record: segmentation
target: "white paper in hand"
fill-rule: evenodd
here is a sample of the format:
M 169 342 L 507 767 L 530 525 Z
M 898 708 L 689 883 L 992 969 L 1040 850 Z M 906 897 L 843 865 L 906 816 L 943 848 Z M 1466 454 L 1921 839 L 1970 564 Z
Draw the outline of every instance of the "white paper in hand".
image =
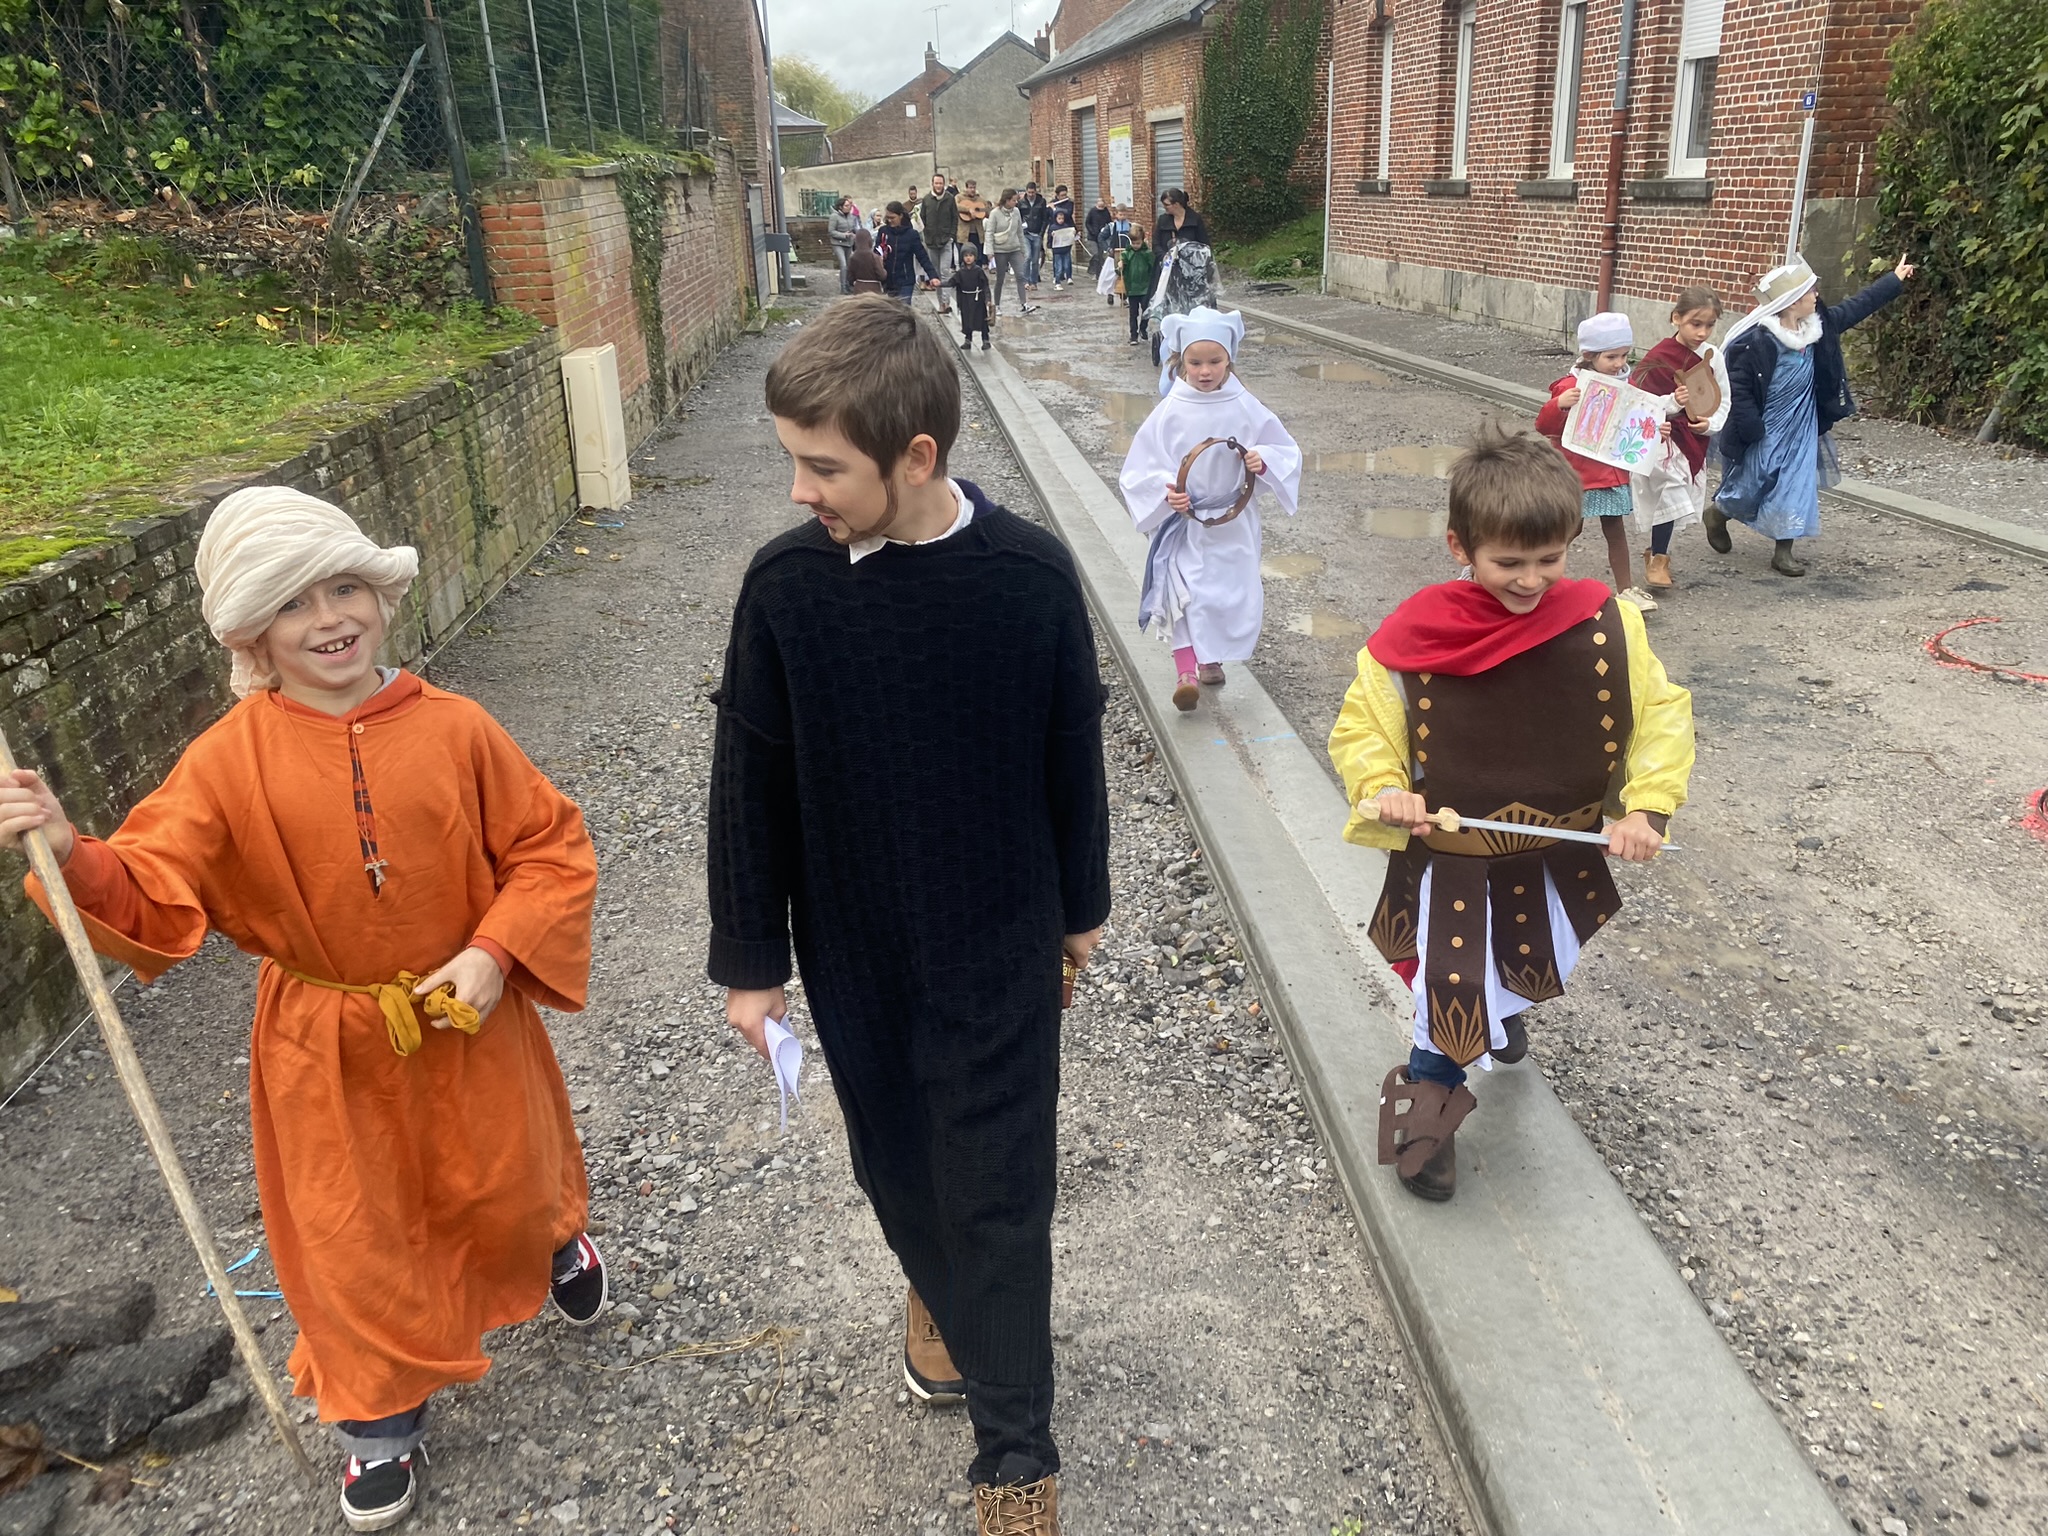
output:
M 790 1102 L 794 1098 L 800 1103 L 799 1083 L 803 1052 L 802 1044 L 782 1020 L 768 1018 L 765 1022 L 765 1041 L 780 1097 L 780 1129 L 786 1132 Z

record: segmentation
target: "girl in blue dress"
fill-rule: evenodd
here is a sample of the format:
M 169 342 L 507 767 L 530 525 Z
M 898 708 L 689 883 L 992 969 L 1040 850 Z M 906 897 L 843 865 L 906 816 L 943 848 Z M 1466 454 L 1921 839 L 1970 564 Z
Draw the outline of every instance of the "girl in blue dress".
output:
M 1741 521 L 1775 542 L 1771 568 L 1791 578 L 1806 575 L 1808 566 L 1792 554 L 1794 541 L 1819 534 L 1819 492 L 1839 479 L 1830 429 L 1856 410 L 1847 382 L 1840 335 L 1898 297 L 1916 269 L 1902 257 L 1894 271 L 1837 306 L 1821 305 L 1814 271 L 1802 260 L 1772 270 L 1758 283 L 1759 304 L 1731 329 L 1723 345 L 1730 386 L 1730 409 L 1725 429 L 1716 441 L 1725 465 L 1721 486 L 1702 515 L 1710 547 L 1723 554 L 1732 551 L 1728 522 Z

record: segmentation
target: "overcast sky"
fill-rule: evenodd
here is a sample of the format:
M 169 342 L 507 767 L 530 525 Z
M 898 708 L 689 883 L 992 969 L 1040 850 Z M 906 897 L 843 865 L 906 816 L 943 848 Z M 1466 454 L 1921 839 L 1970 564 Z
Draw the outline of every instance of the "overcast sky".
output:
M 915 0 L 766 0 L 771 45 L 778 55 L 801 54 L 822 67 L 844 85 L 880 99 L 920 73 L 926 41 L 936 42 L 943 62 L 957 69 L 1011 27 L 1026 41 L 1053 16 L 1058 0 L 979 0 L 954 0 L 934 18 L 930 7 L 920 7 Z

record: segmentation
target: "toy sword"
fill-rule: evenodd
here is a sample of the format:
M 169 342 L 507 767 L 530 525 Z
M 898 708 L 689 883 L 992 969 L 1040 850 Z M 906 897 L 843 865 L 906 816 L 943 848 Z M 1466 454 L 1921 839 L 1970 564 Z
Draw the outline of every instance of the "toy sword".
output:
M 1453 833 L 1463 830 L 1495 831 L 1517 835 L 1559 839 L 1607 847 L 1610 842 L 1608 832 L 1579 831 L 1549 826 L 1511 823 L 1478 818 L 1464 818 L 1451 808 L 1443 808 L 1429 814 L 1427 818 L 1444 831 Z M 1665 843 L 1660 851 L 1684 851 L 1675 845 Z

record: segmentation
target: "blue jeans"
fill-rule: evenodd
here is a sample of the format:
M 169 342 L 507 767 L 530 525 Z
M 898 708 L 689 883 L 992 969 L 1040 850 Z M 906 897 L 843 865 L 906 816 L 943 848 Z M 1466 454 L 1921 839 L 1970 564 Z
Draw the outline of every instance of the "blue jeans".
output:
M 1407 1075 L 1411 1082 L 1436 1082 L 1448 1089 L 1455 1088 L 1467 1080 L 1467 1072 L 1451 1061 L 1448 1056 L 1412 1045 Z
M 1042 235 L 1026 230 L 1027 247 L 1025 269 L 1025 281 L 1032 286 L 1038 285 L 1040 278 L 1040 268 L 1042 248 Z
M 1055 248 L 1052 253 L 1053 279 L 1056 283 L 1071 282 L 1073 273 L 1073 246 Z

